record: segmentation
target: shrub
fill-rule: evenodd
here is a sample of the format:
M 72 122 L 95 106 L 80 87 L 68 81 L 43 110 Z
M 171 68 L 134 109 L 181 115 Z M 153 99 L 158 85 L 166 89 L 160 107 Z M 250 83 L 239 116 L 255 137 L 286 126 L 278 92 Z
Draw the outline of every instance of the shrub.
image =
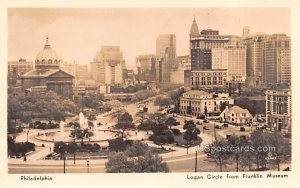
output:
M 181 135 L 181 133 L 179 129 L 171 129 L 171 131 L 172 131 L 174 135 Z

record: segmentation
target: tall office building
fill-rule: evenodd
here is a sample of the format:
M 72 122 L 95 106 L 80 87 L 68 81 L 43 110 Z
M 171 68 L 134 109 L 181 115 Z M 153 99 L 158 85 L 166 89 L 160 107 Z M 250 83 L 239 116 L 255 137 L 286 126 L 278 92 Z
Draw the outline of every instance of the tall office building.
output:
M 159 36 L 156 41 L 156 49 L 157 63 L 156 68 L 157 66 L 158 73 L 157 77 L 159 82 L 169 83 L 171 80 L 171 74 L 172 68 L 175 63 L 176 59 L 176 38 L 175 34 L 162 34 L 164 35 L 159 35 Z
M 267 83 L 290 83 L 291 81 L 291 61 L 290 56 L 291 58 L 290 38 L 284 34 L 274 34 L 270 36 L 269 36 L 265 42 L 264 51 L 264 61 L 265 71 L 264 82 Z
M 218 87 L 224 87 L 227 76 L 226 70 L 222 69 L 217 69 L 213 70 L 212 63 L 212 49 L 220 49 L 227 45 L 229 41 L 229 37 L 224 35 L 220 35 L 218 30 L 207 29 L 203 30 L 199 33 L 198 25 L 197 24 L 195 18 L 194 19 L 190 31 L 190 47 L 191 67 L 191 71 L 185 69 L 184 76 L 184 82 L 186 89 L 204 89 Z
M 171 82 L 174 83 L 179 84 L 183 84 L 184 82 L 184 71 L 186 70 L 190 70 L 191 68 L 190 58 L 187 54 L 186 56 L 178 56 L 176 59 L 176 65 L 172 68 L 174 68 L 171 74 Z
M 138 79 L 140 80 L 144 80 L 149 82 L 156 81 L 156 72 L 155 68 L 156 60 L 156 55 L 154 54 L 149 54 L 145 55 L 140 55 L 137 57 L 136 58 L 136 66 L 138 69 Z
M 223 48 L 212 49 L 212 69 L 226 69 L 227 71 L 227 79 L 228 81 L 239 82 L 245 82 L 246 78 L 246 48 L 241 46 L 227 46 Z
M 246 53 L 246 71 L 247 77 L 252 78 L 258 83 L 262 83 L 264 79 L 264 73 L 265 69 L 264 62 L 264 42 L 268 36 L 263 34 L 259 34 L 257 35 L 253 35 L 245 38 L 244 41 L 247 50 Z
M 212 65 L 211 50 L 214 48 L 222 48 L 228 43 L 229 39 L 227 36 L 225 36 L 219 35 L 219 31 L 210 29 L 202 30 L 199 35 L 199 32 L 198 27 L 195 19 L 194 17 L 193 23 L 190 30 L 190 48 L 191 66 L 191 70 L 208 70 L 212 69 Z
M 259 83 L 267 84 L 272 83 L 291 83 L 291 62 L 290 55 L 291 51 L 290 44 L 290 37 L 284 34 L 274 34 L 269 36 L 261 34 L 257 34 L 244 38 L 244 43 L 247 49 L 246 67 L 247 77 L 255 79 Z
M 98 51 L 95 58 L 93 62 L 90 63 L 91 67 L 91 70 L 92 78 L 96 81 L 102 84 L 121 84 L 123 81 L 123 69 L 125 69 L 125 61 L 123 58 L 123 54 L 120 50 L 120 46 L 102 46 L 100 51 Z
M 86 80 L 90 78 L 88 70 L 88 66 L 86 65 L 82 65 L 74 62 L 72 63 L 68 63 L 64 62 L 60 64 L 60 69 L 74 76 L 76 80 Z
M 243 32 L 242 36 L 245 37 L 249 36 L 250 34 L 250 27 L 249 26 L 245 26 L 244 28 L 243 26 Z

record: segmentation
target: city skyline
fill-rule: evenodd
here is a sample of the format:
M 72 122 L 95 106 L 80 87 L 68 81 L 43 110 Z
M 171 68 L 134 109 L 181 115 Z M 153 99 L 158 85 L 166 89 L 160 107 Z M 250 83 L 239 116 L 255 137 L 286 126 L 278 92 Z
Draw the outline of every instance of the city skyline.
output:
M 200 31 L 204 29 L 218 29 L 222 35 L 242 35 L 243 26 L 249 26 L 252 34 L 258 32 L 263 32 L 267 34 L 280 33 L 284 33 L 290 36 L 290 12 L 288 8 L 200 8 L 196 9 L 192 8 L 130 8 L 114 9 L 110 8 L 90 9 L 73 9 L 69 8 L 49 9 L 15 9 L 8 9 L 8 60 L 16 60 L 20 58 L 24 58 L 30 61 L 34 61 L 37 54 L 43 47 L 48 32 L 50 43 L 60 58 L 69 63 L 75 61 L 81 64 L 89 64 L 95 56 L 95 53 L 100 50 L 101 46 L 119 46 L 124 55 L 126 66 L 135 66 L 135 59 L 138 55 L 151 54 L 155 53 L 155 42 L 159 34 L 176 34 L 177 55 L 189 55 L 189 32 L 194 16 L 195 16 Z M 263 17 L 267 13 L 271 16 Z M 223 19 L 219 19 L 224 14 Z M 117 10 L 118 14 L 114 14 Z

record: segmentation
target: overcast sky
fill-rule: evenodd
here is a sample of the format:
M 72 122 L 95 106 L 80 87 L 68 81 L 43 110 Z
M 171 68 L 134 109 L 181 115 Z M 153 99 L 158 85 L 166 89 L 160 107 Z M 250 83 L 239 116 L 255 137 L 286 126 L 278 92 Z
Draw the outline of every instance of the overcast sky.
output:
M 177 8 L 134 8 L 110 9 L 106 8 L 92 9 L 72 9 L 68 8 L 50 9 L 19 9 L 15 8 L 8 10 L 8 60 L 17 60 L 21 57 L 29 60 L 34 61 L 39 51 L 41 51 L 45 43 L 46 32 L 48 34 L 50 43 L 60 58 L 68 62 L 76 61 L 81 64 L 86 64 L 92 61 L 96 54 L 103 45 L 119 45 L 128 66 L 135 65 L 135 57 L 144 54 L 154 54 L 156 38 L 160 34 L 176 34 L 177 55 L 188 55 L 189 41 L 189 31 L 195 14 L 199 30 L 206 29 L 217 29 L 222 34 L 242 35 L 243 26 L 250 26 L 251 33 L 262 32 L 269 34 L 278 33 L 285 33 L 290 36 L 290 12 L 288 8 Z

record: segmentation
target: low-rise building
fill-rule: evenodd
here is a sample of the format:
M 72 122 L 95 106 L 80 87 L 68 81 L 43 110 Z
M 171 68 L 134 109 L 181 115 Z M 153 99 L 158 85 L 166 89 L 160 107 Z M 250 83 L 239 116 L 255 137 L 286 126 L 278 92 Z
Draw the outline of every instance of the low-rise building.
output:
M 291 91 L 288 89 L 284 89 L 282 90 L 270 90 L 266 91 L 266 117 L 267 127 L 273 130 L 278 130 L 283 132 L 287 131 L 288 133 L 291 129 Z
M 203 70 L 191 71 L 188 75 L 186 70 L 185 75 L 186 76 L 190 76 L 190 78 L 185 78 L 185 87 L 189 88 L 189 84 L 192 89 L 210 89 L 224 87 L 226 86 L 227 74 L 227 70 L 225 69 L 217 69 L 213 70 Z M 187 84 L 188 79 L 190 80 Z
M 191 90 L 189 91 L 184 93 L 182 97 L 180 99 L 180 113 L 183 114 L 187 114 L 196 116 L 201 115 L 205 115 L 209 116 L 211 114 L 216 114 L 221 113 L 222 109 L 231 104 L 234 104 L 234 100 L 226 93 L 217 94 L 211 93 L 206 92 L 201 90 Z
M 232 124 L 243 125 L 251 122 L 253 118 L 253 117 L 250 112 L 246 109 L 244 109 L 238 106 L 233 106 L 229 108 L 230 107 L 226 106 L 225 110 L 221 113 L 219 117 L 220 117 L 222 121 L 225 121 Z

